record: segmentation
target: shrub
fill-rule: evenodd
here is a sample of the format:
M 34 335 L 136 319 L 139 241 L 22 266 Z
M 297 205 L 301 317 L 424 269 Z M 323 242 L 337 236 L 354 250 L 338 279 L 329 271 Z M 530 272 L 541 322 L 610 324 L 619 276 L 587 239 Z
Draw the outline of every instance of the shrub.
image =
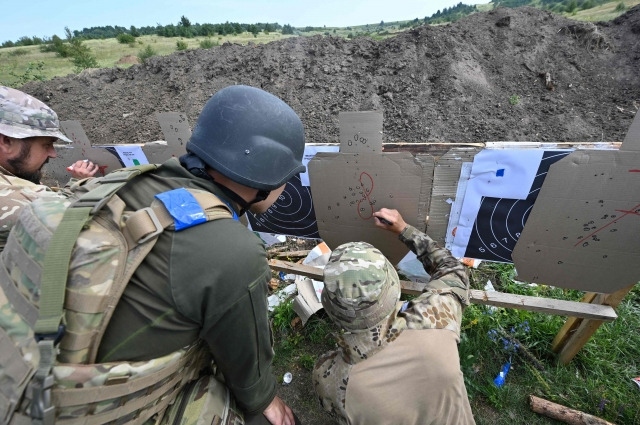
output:
M 45 81 L 45 76 L 41 73 L 44 69 L 44 62 L 39 61 L 37 62 L 29 62 L 27 68 L 23 74 L 17 74 L 12 71 L 9 74 L 15 78 L 16 78 L 16 82 L 13 84 L 11 84 L 11 87 L 17 88 L 21 86 L 29 81 L 37 80 L 38 81 Z
M 22 56 L 28 54 L 28 51 L 25 49 L 18 48 L 18 49 L 13 50 L 8 53 L 10 57 L 11 56 Z
M 74 72 L 78 73 L 83 70 L 89 68 L 98 68 L 98 63 L 96 57 L 91 54 L 89 48 L 74 52 L 72 62 L 75 66 Z
M 209 38 L 206 39 L 201 41 L 199 45 L 200 45 L 200 48 L 204 49 L 208 49 L 218 45 L 218 43 L 213 41 Z
M 53 51 L 54 50 L 57 56 L 65 58 L 71 56 L 71 49 L 69 44 L 65 44 L 61 38 L 56 35 L 55 34 L 52 38 Z
M 131 44 L 135 43 L 136 39 L 133 35 L 125 33 L 121 33 L 116 36 L 117 41 L 122 44 Z
M 186 50 L 188 47 L 186 42 L 180 40 L 176 42 L 176 49 L 180 51 L 182 50 Z
M 622 2 L 618 3 L 615 9 L 616 12 L 623 12 L 627 9 L 625 3 L 621 1 Z
M 150 45 L 146 45 L 145 49 L 140 50 L 138 54 L 138 58 L 142 61 L 141 62 L 145 63 L 147 59 L 151 58 L 150 57 L 158 55 L 157 51 L 153 49 Z
M 509 102 L 512 105 L 516 105 L 519 103 L 520 99 L 520 97 L 516 94 L 515 94 L 511 96 L 510 95 Z

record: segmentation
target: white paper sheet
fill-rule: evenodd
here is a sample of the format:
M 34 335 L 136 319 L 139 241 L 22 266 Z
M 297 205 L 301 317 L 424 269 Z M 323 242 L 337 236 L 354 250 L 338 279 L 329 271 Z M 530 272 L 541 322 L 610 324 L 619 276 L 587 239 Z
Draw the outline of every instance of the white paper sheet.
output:
M 467 185 L 462 208 L 451 251 L 454 256 L 460 258 L 464 256 L 480 206 L 482 198 L 486 196 L 490 197 L 514 199 L 526 199 L 540 164 L 544 151 L 543 149 L 523 150 L 483 150 L 475 156 L 470 177 Z

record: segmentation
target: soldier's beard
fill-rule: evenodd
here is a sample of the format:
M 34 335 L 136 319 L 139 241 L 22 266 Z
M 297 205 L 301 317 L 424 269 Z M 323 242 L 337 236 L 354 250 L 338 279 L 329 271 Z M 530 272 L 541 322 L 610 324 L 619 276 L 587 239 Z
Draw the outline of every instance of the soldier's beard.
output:
M 39 185 L 42 175 L 41 168 L 48 162 L 48 158 L 37 171 L 27 171 L 24 169 L 26 160 L 30 154 L 31 144 L 23 141 L 18 156 L 12 159 L 8 159 L 7 162 L 11 167 L 14 175 L 18 177 Z

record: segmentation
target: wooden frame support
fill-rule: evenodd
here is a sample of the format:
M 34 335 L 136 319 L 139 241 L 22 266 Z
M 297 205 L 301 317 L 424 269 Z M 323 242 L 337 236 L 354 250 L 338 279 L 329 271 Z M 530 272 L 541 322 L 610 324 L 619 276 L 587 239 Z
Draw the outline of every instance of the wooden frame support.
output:
M 570 362 L 604 321 L 602 320 L 573 316 L 568 318 L 564 325 L 554 339 L 552 343 L 552 350 L 557 353 L 559 363 L 566 365 Z M 605 306 L 615 309 L 636 284 L 609 294 L 586 293 L 581 301 L 581 304 Z
M 568 316 L 572 318 L 587 319 L 591 322 L 600 324 L 604 322 L 612 321 L 617 317 L 614 308 L 632 287 L 629 287 L 615 305 L 603 303 L 576 302 L 529 296 L 525 296 L 491 291 L 470 290 L 470 303 L 518 309 L 558 315 Z M 311 266 L 273 259 L 268 261 L 273 270 L 305 276 L 315 280 L 323 281 L 323 273 L 321 269 Z M 402 293 L 412 295 L 417 295 L 421 293 L 425 285 L 409 281 L 401 281 Z M 609 302 L 614 301 L 613 297 Z M 582 347 L 583 343 L 578 349 Z

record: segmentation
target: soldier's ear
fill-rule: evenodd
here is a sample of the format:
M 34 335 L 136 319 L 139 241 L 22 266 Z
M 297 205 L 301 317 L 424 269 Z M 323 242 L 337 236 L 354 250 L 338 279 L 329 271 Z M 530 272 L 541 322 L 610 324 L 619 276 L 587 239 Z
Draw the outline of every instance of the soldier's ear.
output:
M 3 134 L 0 133 L 0 152 L 4 154 L 11 146 L 11 139 Z
M 20 139 L 13 139 L 3 134 L 0 134 L 0 159 L 8 158 L 14 156 L 16 152 L 20 150 L 22 142 Z

